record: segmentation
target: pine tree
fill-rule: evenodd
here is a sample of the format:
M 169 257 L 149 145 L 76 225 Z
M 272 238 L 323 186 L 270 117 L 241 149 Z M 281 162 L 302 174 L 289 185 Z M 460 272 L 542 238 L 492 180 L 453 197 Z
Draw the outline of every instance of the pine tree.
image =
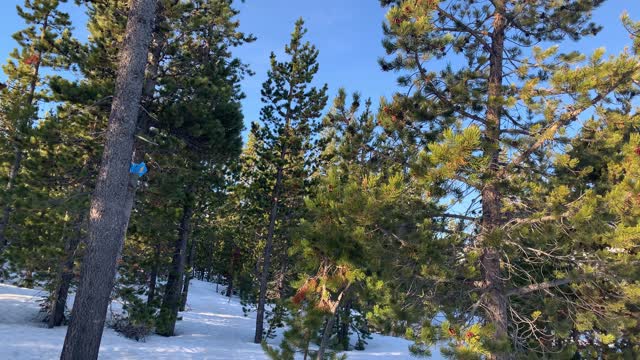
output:
M 3 249 L 10 243 L 7 232 L 11 214 L 14 207 L 14 201 L 18 198 L 15 193 L 26 151 L 32 138 L 33 127 L 37 123 L 39 114 L 39 102 L 46 98 L 46 91 L 42 87 L 42 72 L 44 68 L 64 67 L 65 63 L 59 57 L 72 46 L 71 27 L 68 14 L 58 10 L 61 0 L 26 0 L 23 7 L 17 6 L 18 14 L 29 27 L 15 33 L 12 38 L 21 46 L 10 54 L 11 58 L 3 69 L 8 78 L 7 85 L 1 90 L 0 107 L 2 113 L 0 127 L 8 145 L 13 154 L 9 158 L 11 163 L 3 193 L 0 218 L 0 245 Z
M 265 225 L 268 221 L 268 210 L 270 202 L 269 190 L 272 186 L 269 176 L 273 173 L 273 165 L 260 159 L 258 152 L 263 145 L 250 131 L 247 140 L 238 162 L 233 171 L 233 177 L 229 179 L 232 185 L 228 189 L 228 195 L 225 203 L 218 213 L 216 235 L 217 241 L 210 247 L 215 250 L 207 260 L 207 272 L 218 274 L 227 286 L 226 293 L 230 298 L 235 289 L 241 296 L 242 304 L 252 304 L 257 295 L 254 286 L 259 280 L 259 264 L 263 249 L 260 245 L 260 240 L 264 238 Z
M 634 248 L 638 242 L 637 212 L 640 204 L 637 200 L 638 188 L 631 179 L 637 177 L 640 148 L 640 139 L 636 133 L 638 127 L 637 108 L 634 104 L 638 91 L 637 86 L 616 95 L 616 106 L 600 107 L 592 117 L 583 123 L 579 132 L 567 140 L 567 151 L 555 159 L 554 170 L 560 189 L 567 189 L 564 202 L 569 204 L 563 214 L 565 223 L 569 222 L 574 251 L 583 251 L 598 259 L 591 264 L 601 273 L 595 276 L 597 281 L 577 284 L 569 296 L 574 301 L 585 304 L 578 308 L 566 307 L 563 311 L 574 314 L 576 320 L 571 329 L 571 334 L 563 345 L 584 358 L 592 356 L 613 357 L 620 355 L 630 358 L 640 355 L 640 349 L 637 345 L 640 334 L 637 321 L 638 315 L 638 282 L 640 276 L 634 263 Z M 552 322 L 563 323 L 569 322 L 563 315 L 548 316 Z M 622 17 L 633 36 L 635 25 L 626 17 Z M 555 236 L 560 238 L 567 235 L 556 232 Z M 638 49 L 635 45 L 633 51 L 637 54 Z M 584 301 L 585 297 L 591 301 Z
M 131 3 L 124 44 L 121 52 L 118 74 L 100 172 L 93 197 L 89 214 L 89 239 L 81 270 L 81 281 L 74 304 L 71 320 L 61 355 L 61 359 L 75 359 L 82 358 L 97 359 L 105 319 L 109 296 L 113 286 L 118 254 L 121 250 L 130 214 L 128 210 L 122 208 L 132 176 L 128 173 L 133 147 L 133 139 L 144 78 L 144 74 L 156 5 L 155 0 L 139 0 Z
M 403 282 L 411 279 L 399 280 L 398 271 L 408 265 L 404 259 L 407 254 L 417 250 L 412 244 L 418 242 L 425 234 L 415 230 L 409 235 L 405 228 L 425 216 L 429 209 L 412 190 L 405 177 L 392 149 L 389 135 L 381 133 L 370 108 L 370 101 L 366 101 L 362 107 L 360 96 L 356 93 L 348 107 L 345 92 L 340 90 L 332 109 L 323 121 L 321 135 L 318 143 L 319 161 L 314 177 L 313 187 L 305 201 L 306 210 L 300 224 L 294 232 L 294 245 L 289 253 L 299 259 L 293 267 L 299 278 L 294 284 L 298 288 L 295 294 L 286 304 L 287 310 L 286 322 L 290 327 L 285 333 L 280 352 L 274 349 L 267 349 L 273 358 L 283 358 L 297 351 L 322 359 L 336 356 L 328 349 L 349 350 L 349 329 L 356 327 L 360 340 L 355 346 L 363 349 L 370 326 L 382 332 L 390 332 L 383 327 L 394 312 L 391 293 L 408 291 Z M 309 352 L 310 342 L 318 342 L 318 352 Z M 365 316 L 371 323 L 360 324 Z
M 284 62 L 277 61 L 275 54 L 271 54 L 271 68 L 268 74 L 269 78 L 263 85 L 261 93 L 265 105 L 261 111 L 262 126 L 253 123 L 251 131 L 261 148 L 257 149 L 258 158 L 262 161 L 268 163 L 275 172 L 272 176 L 272 184 L 268 223 L 266 227 L 265 241 L 259 285 L 258 305 L 256 323 L 255 342 L 260 343 L 263 338 L 265 307 L 277 224 L 282 218 L 293 219 L 292 213 L 301 203 L 306 175 L 305 156 L 311 149 L 311 139 L 314 119 L 318 118 L 327 101 L 326 93 L 327 89 L 326 85 L 319 89 L 310 85 L 319 68 L 317 62 L 318 52 L 314 46 L 307 42 L 303 43 L 302 38 L 307 33 L 301 18 L 296 23 L 290 42 L 285 48 L 285 54 L 290 58 Z M 286 254 L 286 243 L 281 253 Z
M 13 120 L 13 126 L 7 121 L 9 132 L 13 131 L 14 141 L 6 141 L 16 149 L 13 175 L 8 178 L 12 190 L 4 194 L 13 198 L 13 205 L 5 208 L 12 216 L 3 218 L 20 224 L 18 229 L 5 228 L 10 235 L 11 243 L 3 255 L 14 272 L 26 271 L 25 285 L 29 286 L 35 281 L 42 283 L 51 292 L 43 304 L 48 311 L 45 319 L 50 327 L 57 326 L 63 323 L 67 295 L 74 275 L 73 268 L 76 257 L 76 248 L 83 237 L 83 216 L 88 208 L 89 174 L 95 173 L 94 156 L 101 148 L 91 141 L 90 131 L 96 131 L 96 120 L 90 117 L 82 116 L 67 106 L 51 109 L 43 114 L 38 109 L 43 101 L 52 102 L 60 101 L 55 83 L 59 76 L 41 77 L 42 69 L 58 70 L 75 68 L 79 58 L 86 50 L 71 35 L 71 25 L 68 15 L 58 10 L 59 1 L 27 1 L 24 8 L 18 7 L 19 14 L 32 26 L 14 36 L 23 47 L 23 51 L 12 53 L 18 63 L 10 62 L 6 68 L 11 78 L 18 76 L 28 77 L 28 84 L 15 81 L 15 87 L 2 98 L 17 104 L 25 100 L 33 105 L 24 109 L 22 119 L 10 114 L 5 118 Z M 16 91 L 28 91 L 20 96 Z
M 387 147 L 389 138 L 380 132 L 370 108 L 370 101 L 365 102 L 362 113 L 359 94 L 355 94 L 350 106 L 346 107 L 346 93 L 341 90 L 334 102 L 334 107 L 324 120 L 322 161 L 319 170 L 319 179 L 312 193 L 305 201 L 308 211 L 298 230 L 293 250 L 303 255 L 298 269 L 303 282 L 293 299 L 294 303 L 300 303 L 306 298 L 306 309 L 294 316 L 306 316 L 319 310 L 325 319 L 323 329 L 315 329 L 321 333 L 317 358 L 323 359 L 329 346 L 338 342 L 347 343 L 342 348 L 349 349 L 348 328 L 359 319 L 344 312 L 356 312 L 368 318 L 391 304 L 377 295 L 393 289 L 400 289 L 400 281 L 394 278 L 403 264 L 403 247 L 410 247 L 409 243 L 425 235 L 418 231 L 408 234 L 404 228 L 409 224 L 414 223 L 429 210 L 428 203 L 423 204 L 407 182 L 402 168 Z M 347 330 L 335 331 L 338 319 Z M 335 333 L 343 338 L 331 341 Z M 389 249 L 402 248 L 392 253 Z M 364 335 L 369 331 L 365 324 Z
M 37 130 L 37 139 L 35 151 L 28 156 L 24 164 L 26 169 L 33 169 L 24 175 L 27 196 L 23 198 L 24 203 L 16 213 L 23 225 L 17 242 L 8 250 L 11 261 L 19 267 L 24 259 L 31 262 L 39 258 L 34 254 L 42 254 L 42 259 L 32 265 L 26 264 L 26 268 L 36 265 L 34 269 L 41 280 L 45 280 L 50 291 L 49 299 L 50 309 L 47 318 L 49 327 L 61 325 L 65 317 L 66 300 L 74 275 L 74 267 L 79 254 L 78 247 L 86 235 L 86 216 L 89 206 L 89 194 L 98 169 L 101 146 L 89 134 L 97 128 L 103 128 L 104 118 L 98 117 L 73 115 L 70 106 L 59 106 L 54 115 L 44 118 Z
M 240 133 L 243 128 L 243 119 L 240 102 L 244 95 L 239 88 L 239 82 L 247 72 L 246 66 L 239 60 L 232 57 L 231 48 L 253 40 L 253 36 L 248 36 L 238 30 L 239 23 L 233 19 L 237 13 L 227 1 L 212 2 L 196 1 L 185 6 L 184 13 L 189 15 L 186 22 L 183 18 L 175 18 L 174 29 L 167 55 L 171 60 L 164 65 L 166 70 L 159 81 L 161 87 L 158 114 L 159 129 L 167 129 L 167 133 L 180 148 L 175 151 L 173 160 L 177 175 L 181 181 L 182 213 L 171 267 L 159 316 L 156 332 L 167 337 L 173 335 L 175 324 L 183 295 L 183 286 L 188 241 L 193 223 L 194 208 L 205 206 L 195 201 L 199 194 L 210 192 L 220 177 L 226 164 L 239 156 L 241 145 Z
M 122 41 L 121 35 L 126 25 L 126 17 L 118 15 L 106 17 L 108 13 L 120 14 L 127 4 L 113 2 L 86 4 L 89 16 L 90 42 L 84 46 L 74 42 L 72 50 L 63 57 L 68 66 L 82 76 L 77 80 L 69 80 L 55 74 L 49 77 L 51 100 L 60 104 L 52 115 L 45 119 L 39 129 L 45 150 L 36 152 L 35 159 L 41 158 L 39 167 L 43 172 L 32 175 L 30 180 L 50 192 L 49 196 L 55 198 L 55 206 L 49 207 L 52 213 L 59 212 L 66 227 L 75 230 L 63 238 L 64 244 L 56 244 L 56 236 L 49 235 L 42 244 L 45 248 L 53 246 L 57 249 L 56 264 L 50 269 L 57 269 L 56 273 L 48 273 L 50 293 L 48 301 L 51 305 L 47 317 L 49 327 L 60 326 L 66 318 L 66 298 L 77 275 L 76 266 L 83 254 L 81 243 L 85 242 L 87 229 L 87 215 L 90 205 L 90 192 L 94 187 L 99 168 L 103 145 L 100 138 L 95 136 L 106 129 L 117 63 L 116 50 L 110 46 L 116 41 Z M 54 228 L 58 222 L 53 221 L 43 227 L 43 233 L 48 234 L 47 228 Z M 31 253 L 38 245 L 27 244 L 25 254 Z M 28 194 L 37 193 L 32 188 Z M 49 272 L 40 270 L 41 275 Z M 32 199 L 31 204 L 38 203 Z M 111 31 L 105 32 L 105 27 Z
M 630 79 L 638 73 L 637 59 L 629 53 L 604 60 L 602 49 L 587 57 L 575 52 L 562 54 L 557 45 L 544 49 L 539 44 L 556 43 L 566 38 L 576 40 L 598 32 L 599 27 L 589 22 L 590 15 L 603 1 L 535 2 L 493 1 L 489 4 L 466 0 L 447 1 L 381 1 L 385 5 L 391 5 L 384 28 L 386 54 L 396 56 L 380 63 L 384 70 L 413 70 L 415 74 L 402 75 L 399 82 L 414 89 L 408 96 L 397 94 L 393 103 L 382 111 L 387 128 L 394 131 L 412 131 L 422 151 L 410 167 L 429 193 L 458 205 L 437 216 L 457 223 L 452 234 L 442 233 L 455 247 L 442 265 L 450 269 L 449 282 L 431 299 L 448 318 L 450 326 L 439 335 L 454 345 L 449 355 L 458 357 L 483 355 L 495 359 L 505 359 L 529 351 L 547 352 L 568 336 L 560 324 L 543 326 L 535 322 L 541 315 L 558 311 L 552 306 L 543 309 L 537 296 L 558 306 L 571 304 L 545 294 L 561 294 L 573 287 L 598 282 L 585 267 L 589 260 L 570 251 L 571 235 L 557 239 L 542 234 L 557 234 L 564 226 L 561 208 L 567 209 L 566 189 L 552 183 L 553 159 L 564 152 L 555 145 L 561 144 L 567 127 L 577 122 L 592 109 L 599 109 L 629 89 Z M 447 56 L 457 60 L 437 71 L 430 70 L 425 63 Z M 581 301 L 606 302 L 604 298 L 589 299 L 577 292 Z M 542 206 L 545 201 L 559 206 L 554 209 Z M 423 259 L 428 265 L 437 259 Z M 531 231 L 543 227 L 547 232 Z
M 575 283 L 566 295 L 570 304 L 559 304 L 551 299 L 543 299 L 546 308 L 559 309 L 556 313 L 542 311 L 538 318 L 553 323 L 553 327 L 569 331 L 560 347 L 584 357 L 596 356 L 609 357 L 619 354 L 631 358 L 640 355 L 640 349 L 637 345 L 640 334 L 638 327 L 638 281 L 640 274 L 634 264 L 634 249 L 638 242 L 638 214 L 640 204 L 637 200 L 638 188 L 630 179 L 637 176 L 639 160 L 638 151 L 640 139 L 635 132 L 638 126 L 637 111 L 632 105 L 637 89 L 618 97 L 620 108 L 599 109 L 596 115 L 584 123 L 579 133 L 568 141 L 566 154 L 557 157 L 554 166 L 558 184 L 553 194 L 555 198 L 552 206 L 558 206 L 558 201 L 566 204 L 557 216 L 563 218 L 563 226 L 545 226 L 541 230 L 546 232 L 545 237 L 570 238 L 573 253 L 589 253 L 589 261 L 579 258 L 573 261 L 582 263 L 584 274 L 579 275 L 591 280 Z M 574 323 L 567 317 L 568 313 L 575 319 Z M 540 311 L 533 306 L 531 312 Z

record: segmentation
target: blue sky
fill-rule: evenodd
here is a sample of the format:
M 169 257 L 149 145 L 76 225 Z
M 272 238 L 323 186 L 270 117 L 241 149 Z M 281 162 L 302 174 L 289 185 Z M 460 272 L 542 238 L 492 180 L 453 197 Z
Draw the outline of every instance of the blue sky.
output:
M 320 49 L 318 83 L 329 83 L 330 94 L 335 94 L 339 87 L 344 87 L 350 92 L 358 90 L 366 97 L 372 97 L 375 102 L 380 96 L 389 96 L 397 90 L 395 74 L 380 71 L 376 60 L 384 54 L 381 44 L 382 36 L 381 26 L 385 12 L 376 0 L 326 0 L 320 1 L 298 0 L 246 0 L 235 5 L 240 11 L 241 30 L 257 35 L 257 41 L 236 50 L 235 54 L 249 64 L 257 74 L 243 81 L 243 88 L 247 96 L 243 103 L 246 124 L 258 119 L 260 107 L 260 87 L 266 77 L 269 53 L 274 49 L 278 55 L 288 40 L 296 18 L 303 17 L 309 30 L 307 38 Z M 568 41 L 561 45 L 563 50 L 577 49 L 587 52 L 604 45 L 610 53 L 617 53 L 631 41 L 618 20 L 621 13 L 626 9 L 634 19 L 640 19 L 640 0 L 609 0 L 594 15 L 594 20 L 605 27 L 596 38 L 589 38 L 577 43 Z M 2 19 L 0 26 L 0 58 L 4 61 L 15 44 L 9 35 L 23 26 L 15 10 L 15 5 L 22 4 L 24 0 L 0 0 L 0 12 Z M 64 7 L 71 13 L 76 29 L 76 36 L 83 40 L 87 38 L 84 23 L 85 19 L 80 10 L 72 2 Z

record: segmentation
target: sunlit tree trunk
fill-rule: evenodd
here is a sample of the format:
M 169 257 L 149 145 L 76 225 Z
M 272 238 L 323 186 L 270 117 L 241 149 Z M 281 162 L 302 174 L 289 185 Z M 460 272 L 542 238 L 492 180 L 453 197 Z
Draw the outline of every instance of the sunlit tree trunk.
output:
M 68 360 L 86 360 L 97 359 L 109 301 L 114 282 L 116 262 L 122 247 L 132 208 L 126 206 L 129 187 L 134 186 L 135 179 L 129 173 L 140 102 L 144 80 L 144 71 L 147 60 L 157 0 L 131 0 L 125 36 L 120 54 L 116 84 L 106 136 L 106 140 L 100 169 L 91 203 L 89 214 L 89 236 L 81 270 L 81 278 L 60 359 Z

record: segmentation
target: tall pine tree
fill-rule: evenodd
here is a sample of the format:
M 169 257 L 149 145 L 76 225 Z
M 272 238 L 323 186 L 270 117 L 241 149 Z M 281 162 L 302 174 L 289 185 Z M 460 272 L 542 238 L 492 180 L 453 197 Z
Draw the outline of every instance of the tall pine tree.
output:
M 39 104 L 46 96 L 46 91 L 43 87 L 43 69 L 48 68 L 64 67 L 66 63 L 61 57 L 72 48 L 71 25 L 68 14 L 59 10 L 60 0 L 26 0 L 23 7 L 17 6 L 18 14 L 29 27 L 15 33 L 13 37 L 20 47 L 11 53 L 11 59 L 3 68 L 7 78 L 7 84 L 1 89 L 0 106 L 0 128 L 4 137 L 3 150 L 12 153 L 5 158 L 11 163 L 4 185 L 0 214 L 0 246 L 5 247 L 9 244 L 8 226 L 16 197 L 16 190 L 26 150 L 28 149 L 34 125 L 38 122 Z
M 271 67 L 268 73 L 268 79 L 263 85 L 261 93 L 265 105 L 261 111 L 261 125 L 253 123 L 251 131 L 260 146 L 256 151 L 260 161 L 271 164 L 271 181 L 269 214 L 264 243 L 259 289 L 255 336 L 254 341 L 260 344 L 263 338 L 264 316 L 275 238 L 278 225 L 286 227 L 288 222 L 295 221 L 293 212 L 300 207 L 304 193 L 307 170 L 305 157 L 311 149 L 312 135 L 314 128 L 314 120 L 318 118 L 327 101 L 327 85 L 319 89 L 311 85 L 319 68 L 317 62 L 318 50 L 308 42 L 303 42 L 303 36 L 307 33 L 302 18 L 296 22 L 290 43 L 284 48 L 288 60 L 280 63 L 272 52 L 270 59 Z M 285 241 L 280 254 L 284 256 L 287 246 Z
M 97 359 L 110 294 L 113 287 L 117 258 L 122 247 L 131 210 L 122 208 L 127 192 L 134 175 L 129 173 L 135 131 L 144 77 L 144 68 L 146 64 L 156 5 L 156 0 L 141 0 L 131 2 L 124 45 L 121 51 L 115 90 L 100 171 L 89 213 L 89 237 L 81 271 L 81 280 L 75 300 L 70 323 L 60 359 L 76 359 L 80 358 Z
M 381 1 L 390 6 L 384 28 L 386 36 L 384 43 L 389 58 L 381 61 L 383 70 L 412 71 L 401 76 L 400 83 L 412 88 L 408 96 L 399 94 L 385 111 L 387 125 L 393 129 L 413 128 L 422 151 L 414 160 L 413 171 L 430 193 L 456 205 L 438 216 L 460 222 L 453 234 L 443 233 L 458 247 L 450 256 L 461 258 L 448 286 L 442 286 L 432 299 L 448 317 L 449 322 L 443 336 L 454 344 L 450 355 L 482 354 L 495 359 L 507 359 L 528 351 L 550 352 L 568 334 L 557 327 L 536 325 L 540 313 L 553 312 L 553 307 L 545 308 L 532 295 L 555 294 L 561 298 L 568 289 L 587 282 L 603 281 L 588 275 L 588 256 L 579 256 L 570 250 L 570 237 L 554 240 L 549 237 L 523 233 L 522 227 L 553 226 L 565 228 L 560 213 L 538 206 L 540 197 L 561 204 L 565 199 L 565 188 L 552 186 L 553 159 L 564 152 L 556 146 L 562 143 L 564 130 L 592 110 L 600 108 L 628 89 L 631 78 L 638 76 L 638 60 L 628 53 L 606 60 L 600 50 L 588 57 L 574 52 L 563 54 L 557 46 L 540 47 L 566 39 L 576 40 L 598 32 L 599 27 L 589 22 L 591 14 L 603 1 L 530 1 L 516 2 L 497 0 L 486 3 L 469 0 L 445 1 Z M 452 61 L 441 69 L 427 65 L 445 57 Z M 558 261 L 557 249 L 561 249 L 566 262 Z M 545 270 L 533 272 L 532 263 Z M 576 208 L 588 205 L 580 201 Z

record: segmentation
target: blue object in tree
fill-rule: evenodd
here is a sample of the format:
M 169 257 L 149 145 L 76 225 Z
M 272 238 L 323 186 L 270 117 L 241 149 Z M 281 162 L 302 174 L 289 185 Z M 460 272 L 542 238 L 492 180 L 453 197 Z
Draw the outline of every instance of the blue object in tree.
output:
M 140 177 L 147 173 L 148 170 L 145 163 L 143 162 L 142 162 L 138 164 L 132 163 L 130 167 L 130 173 L 135 174 L 136 174 Z

